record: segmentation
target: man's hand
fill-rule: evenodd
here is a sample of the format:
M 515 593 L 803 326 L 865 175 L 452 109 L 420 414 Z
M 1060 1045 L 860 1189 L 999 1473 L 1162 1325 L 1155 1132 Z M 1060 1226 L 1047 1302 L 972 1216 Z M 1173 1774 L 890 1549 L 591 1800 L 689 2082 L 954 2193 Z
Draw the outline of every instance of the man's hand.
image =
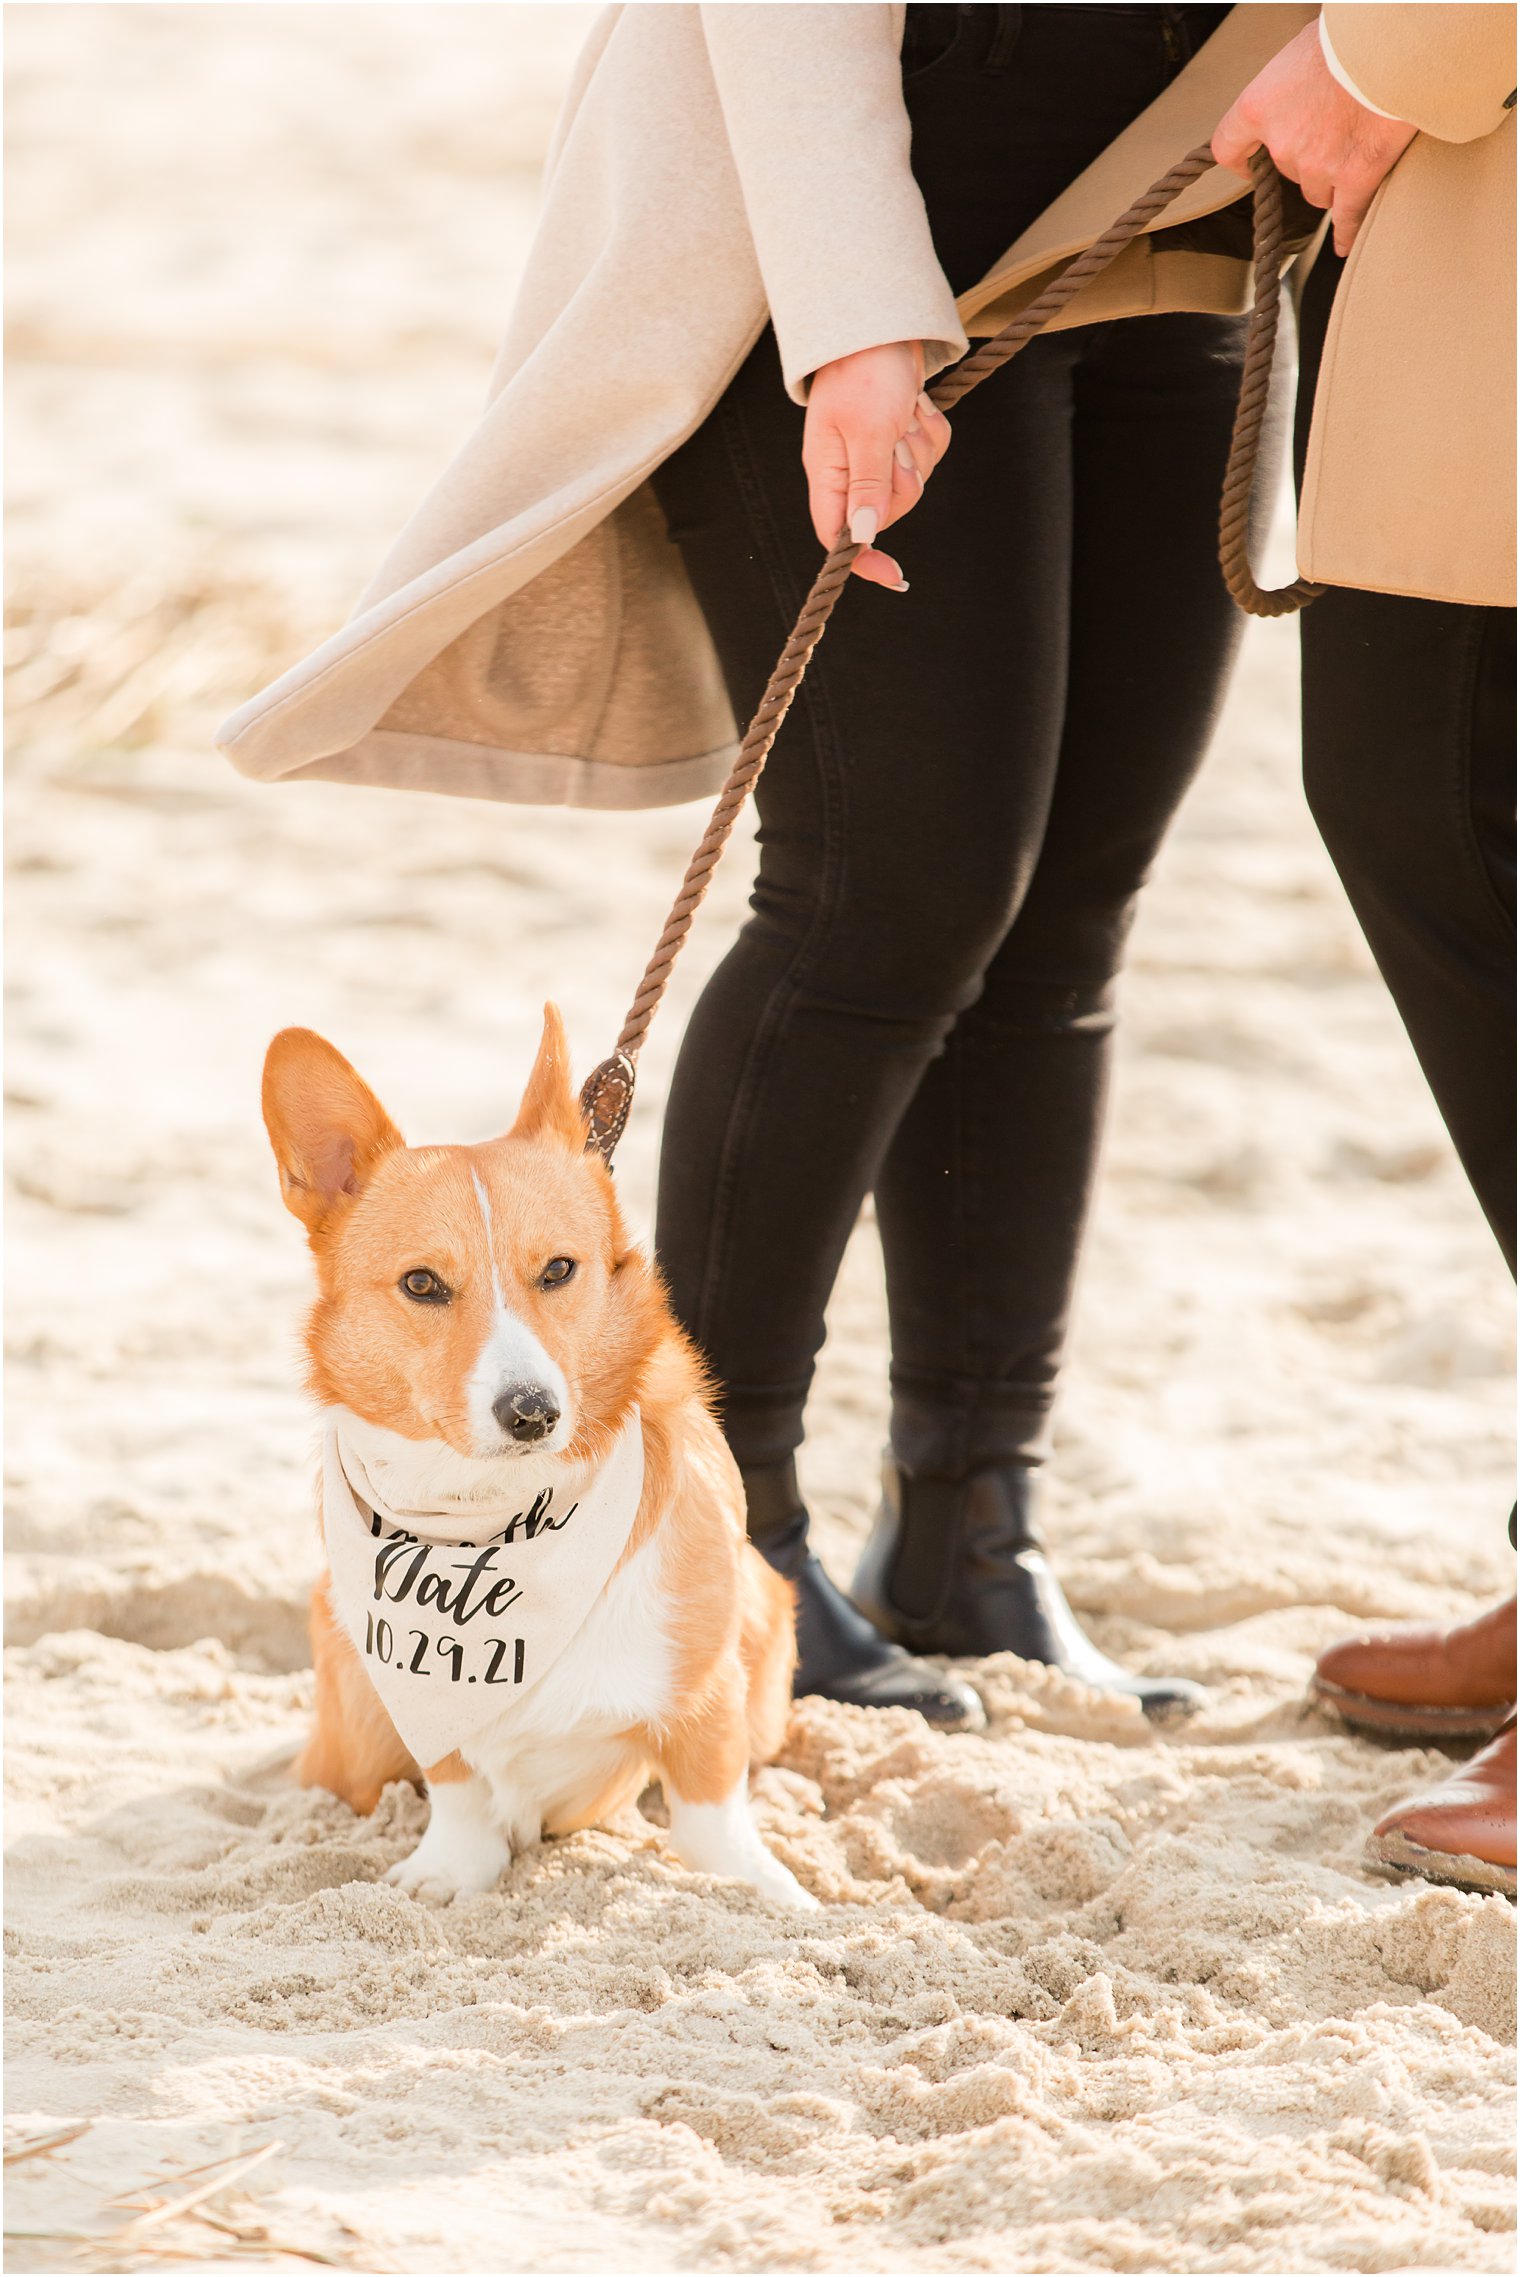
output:
M 923 392 L 923 350 L 918 342 L 874 346 L 822 366 L 813 378 L 807 407 L 802 454 L 814 530 L 824 547 L 832 547 L 845 525 L 864 547 L 852 566 L 855 574 L 895 590 L 907 590 L 898 562 L 872 545 L 878 533 L 916 504 L 950 440 L 949 422 Z
M 1335 252 L 1348 253 L 1378 187 L 1417 131 L 1413 125 L 1383 117 L 1355 100 L 1333 77 L 1322 52 L 1317 24 L 1310 24 L 1257 75 L 1219 125 L 1211 144 L 1218 164 L 1247 175 L 1251 153 L 1264 144 L 1280 173 L 1296 181 L 1310 203 L 1331 210 Z

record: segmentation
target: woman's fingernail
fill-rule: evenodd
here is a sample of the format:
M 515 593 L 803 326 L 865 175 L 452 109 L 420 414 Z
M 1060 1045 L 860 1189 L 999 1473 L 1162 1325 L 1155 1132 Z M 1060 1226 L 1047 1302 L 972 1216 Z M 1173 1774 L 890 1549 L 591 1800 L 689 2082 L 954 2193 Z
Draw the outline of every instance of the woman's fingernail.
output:
M 921 391 L 916 400 L 916 409 L 922 414 L 933 414 L 937 409 L 926 391 Z
M 850 538 L 853 543 L 870 546 L 874 541 L 879 529 L 879 516 L 875 510 L 865 506 L 855 510 L 850 516 L 849 525 Z
M 897 465 L 907 471 L 917 471 L 913 455 L 905 441 L 899 441 L 894 447 L 894 458 Z
M 907 580 L 902 580 L 897 583 L 886 588 L 899 593 L 905 593 L 909 591 L 909 584 Z

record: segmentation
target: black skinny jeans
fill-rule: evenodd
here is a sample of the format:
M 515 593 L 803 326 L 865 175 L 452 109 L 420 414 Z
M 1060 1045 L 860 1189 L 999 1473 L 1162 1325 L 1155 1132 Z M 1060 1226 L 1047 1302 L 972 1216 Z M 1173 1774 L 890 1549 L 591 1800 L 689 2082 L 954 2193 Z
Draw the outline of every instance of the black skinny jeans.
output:
M 1516 619 L 1514 611 L 1332 587 L 1302 618 L 1304 769 L 1309 803 L 1471 1184 L 1512 1272 L 1516 1256 Z M 1311 274 L 1302 305 L 1298 456 L 1302 466 L 1315 378 L 1342 263 L 1325 252 Z
M 874 1191 L 889 1288 L 894 1452 L 918 1476 L 1041 1457 L 1102 1128 L 1118 972 L 1139 889 L 1210 737 L 1238 634 L 1215 558 L 1215 526 L 1244 340 L 1240 319 L 1171 315 L 1070 330 L 1038 341 L 956 409 L 952 445 L 918 509 L 889 535 L 914 589 L 906 599 L 864 587 L 846 594 L 758 787 L 760 857 L 750 919 L 697 1005 L 676 1068 L 661 1161 L 656 1245 L 679 1316 L 714 1366 L 727 1434 L 742 1466 L 774 1464 L 795 1449 L 830 1290 L 863 1198 Z M 905 76 L 915 163 L 941 263 L 957 291 L 975 282 L 1029 221 L 1158 93 L 1225 9 L 910 8 L 909 36 L 932 61 Z M 818 565 L 799 456 L 803 414 L 788 400 L 767 334 L 700 430 L 660 471 L 657 493 L 714 636 L 738 716 L 747 718 Z

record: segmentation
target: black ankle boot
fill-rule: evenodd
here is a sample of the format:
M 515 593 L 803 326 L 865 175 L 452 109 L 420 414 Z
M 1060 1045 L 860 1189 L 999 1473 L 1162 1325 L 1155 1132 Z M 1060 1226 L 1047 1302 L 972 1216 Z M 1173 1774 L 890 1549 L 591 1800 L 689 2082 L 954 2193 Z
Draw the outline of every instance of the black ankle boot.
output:
M 890 1460 L 884 1467 L 884 1500 L 852 1586 L 852 1596 L 879 1630 L 915 1650 L 971 1658 L 1007 1651 L 1027 1660 L 1047 1664 L 1096 1689 L 1134 1696 L 1154 1721 L 1181 1719 L 1202 1705 L 1203 1689 L 1185 1679 L 1147 1678 L 1133 1674 L 1102 1653 L 1081 1629 L 1044 1554 L 1032 1517 L 1033 1474 L 1023 1466 L 1001 1465 L 955 1480 L 907 1478 Z
M 881 1636 L 830 1579 L 808 1547 L 808 1517 L 798 1489 L 793 1461 L 743 1472 L 750 1537 L 770 1565 L 796 1586 L 798 1659 L 793 1688 L 795 1696 L 818 1695 L 860 1707 L 911 1707 L 940 1729 L 978 1728 L 986 1721 L 978 1695 L 957 1677 L 940 1673 Z

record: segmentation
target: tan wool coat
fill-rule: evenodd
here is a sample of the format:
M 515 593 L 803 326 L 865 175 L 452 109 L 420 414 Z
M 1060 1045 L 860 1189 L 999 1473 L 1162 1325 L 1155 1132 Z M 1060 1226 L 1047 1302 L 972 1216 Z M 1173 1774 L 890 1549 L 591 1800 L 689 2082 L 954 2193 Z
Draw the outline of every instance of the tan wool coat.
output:
M 1323 20 L 1337 61 L 1368 103 L 1421 129 L 1381 187 L 1352 249 L 1336 298 L 1319 378 L 1299 528 L 1299 568 L 1316 581 L 1476 604 L 1515 605 L 1516 11 L 1512 6 L 1451 0 L 1389 5 L 1382 0 L 1327 0 Z
M 611 7 L 600 17 L 576 71 L 550 159 L 542 218 L 479 426 L 403 531 L 343 630 L 227 721 L 218 741 L 242 772 L 265 779 L 317 777 L 532 802 L 636 808 L 709 794 L 723 777 L 736 729 L 705 626 L 647 478 L 709 412 L 770 318 L 789 390 L 799 401 L 823 361 L 881 341 L 922 338 L 932 374 L 1006 319 L 1179 155 L 1203 141 L 1248 81 L 1316 12 L 1301 4 L 1237 6 L 1177 79 L 956 304 L 938 265 L 912 170 L 899 64 L 901 5 L 718 3 Z M 1237 311 L 1249 301 L 1249 228 L 1240 178 L 1213 168 L 1064 313 L 1063 323 L 1181 309 Z

